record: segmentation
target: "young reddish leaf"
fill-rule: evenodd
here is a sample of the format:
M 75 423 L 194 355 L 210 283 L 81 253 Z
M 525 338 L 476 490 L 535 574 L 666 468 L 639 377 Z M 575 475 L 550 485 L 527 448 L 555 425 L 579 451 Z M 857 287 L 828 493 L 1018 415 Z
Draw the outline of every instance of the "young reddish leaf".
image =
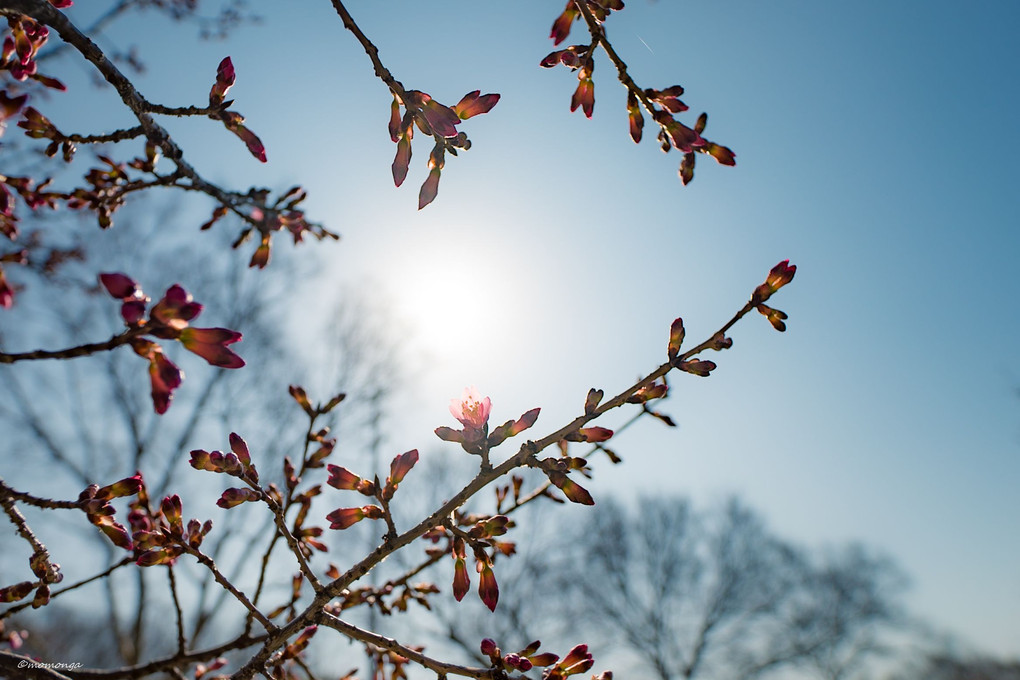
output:
M 730 166 L 735 166 L 735 154 L 727 147 L 708 142 L 702 150 L 712 156 L 719 164 Z
M 252 502 L 260 500 L 261 496 L 257 491 L 249 488 L 228 488 L 222 494 L 216 503 L 218 507 L 225 509 L 231 508 L 246 502 Z
M 304 388 L 296 385 L 290 385 L 288 388 L 288 392 L 304 411 L 310 416 L 314 414 L 314 410 Z
M 317 626 L 313 625 L 305 628 L 295 641 L 286 647 L 282 658 L 294 658 L 302 652 L 308 645 L 311 639 L 317 631 Z
M 399 99 L 394 94 L 394 99 L 391 105 L 391 113 L 388 125 L 388 131 L 392 141 L 396 143 L 400 136 L 401 120 Z
M 587 505 L 594 505 L 594 501 L 589 492 L 561 472 L 554 471 L 546 473 L 549 479 L 555 486 L 561 489 L 566 497 L 571 501 L 575 503 Z
M 346 468 L 331 464 L 327 466 L 330 474 L 327 484 L 339 490 L 357 490 L 359 486 L 364 480 Z
M 783 332 L 787 329 L 784 321 L 789 317 L 785 313 L 779 310 L 775 309 L 763 304 L 759 304 L 755 307 L 759 312 L 767 317 L 769 321 L 777 331 Z
M 510 430 L 510 436 L 515 436 L 534 425 L 540 413 L 540 408 L 535 408 L 526 412 L 517 420 L 513 424 Z
M 225 111 L 217 115 L 228 129 L 244 141 L 250 152 L 254 156 L 259 160 L 264 163 L 266 162 L 266 155 L 264 146 L 258 137 L 243 124 L 245 119 L 238 113 L 234 111 Z
M 559 657 L 555 654 L 550 652 L 539 654 L 529 656 L 529 660 L 532 662 L 533 666 L 540 667 L 545 667 L 556 663 Z
M 249 450 L 245 441 L 240 436 L 235 433 L 231 432 L 229 436 L 229 442 L 231 450 L 237 457 L 244 467 L 247 468 L 251 463 Z
M 651 410 L 646 408 L 645 412 L 666 424 L 668 426 L 672 427 L 676 427 L 676 424 L 671 417 L 665 414 Z
M 391 463 L 390 475 L 386 484 L 391 484 L 395 488 L 418 461 L 419 455 L 417 449 L 415 449 L 395 457 Z
M 558 16 L 551 29 L 550 38 L 554 40 L 554 45 L 557 45 L 564 41 L 569 34 L 573 21 L 577 18 L 579 13 L 574 4 L 573 0 L 569 0 L 563 13 Z
M 703 133 L 707 124 L 707 113 L 702 112 L 698 118 L 693 129 L 699 135 Z
M 470 580 L 465 561 L 462 557 L 455 558 L 455 570 L 453 584 L 453 593 L 456 600 L 461 601 L 468 591 L 470 587 Z
M 221 205 L 214 209 L 211 218 L 200 226 L 200 230 L 209 230 L 218 220 L 227 215 L 229 209 L 225 206 Z
M 361 507 L 353 507 L 351 508 L 342 508 L 335 510 L 327 515 L 325 518 L 331 522 L 330 529 L 339 530 L 343 530 L 349 527 L 365 518 L 365 514 Z
M 246 364 L 243 359 L 225 346 L 239 341 L 242 337 L 241 333 L 221 328 L 201 328 L 187 327 L 180 331 L 179 340 L 187 350 L 204 358 L 210 365 L 233 369 L 242 367 Z
M 585 415 L 589 415 L 595 412 L 604 395 L 604 391 L 600 389 L 591 388 L 587 395 L 584 407 L 584 411 Z
M 422 112 L 426 120 L 434 133 L 447 138 L 457 136 L 457 130 L 455 126 L 460 122 L 460 118 L 456 112 L 428 97 L 422 105 Z
M 326 517 L 331 523 L 330 528 L 336 530 L 343 530 L 366 518 L 371 519 L 380 519 L 385 515 L 380 507 L 371 505 L 361 507 L 345 508 L 341 508 L 329 513 Z
M 591 118 L 593 113 L 594 99 L 594 88 L 593 81 L 589 78 L 582 78 L 579 83 L 573 95 L 571 101 L 570 111 L 575 112 L 577 108 L 581 107 L 586 117 Z
M 249 129 L 240 123 L 231 129 L 246 145 L 250 153 L 262 163 L 267 163 L 267 158 L 264 146 L 258 136 Z
M 260 245 L 253 254 L 249 264 L 249 267 L 264 269 L 268 264 L 270 257 L 270 240 L 268 235 L 263 235 Z
M 688 152 L 684 154 L 680 167 L 679 166 L 678 173 L 684 187 L 693 180 L 696 161 L 696 157 L 694 152 Z
M 418 209 L 420 210 L 433 201 L 437 194 L 441 171 L 438 167 L 431 170 L 428 177 L 422 185 L 420 191 Z
M 701 147 L 705 145 L 706 141 L 692 129 L 678 122 L 667 112 L 659 110 L 655 113 L 654 118 L 661 125 L 669 139 L 676 148 L 684 153 L 688 153 L 692 151 L 697 147 Z
M 562 677 L 582 673 L 588 671 L 593 665 L 594 661 L 592 656 L 588 651 L 587 645 L 581 644 L 571 649 L 566 656 L 556 667 L 560 669 Z
M 493 613 L 498 603 L 499 594 L 498 585 L 493 571 L 490 565 L 486 562 L 482 562 L 481 567 L 478 593 L 482 601 Z
M 561 63 L 562 58 L 566 50 L 558 50 L 550 53 L 540 61 L 540 66 L 544 68 L 551 68 Z
M 151 385 L 151 394 L 155 411 L 161 415 L 168 410 L 173 395 L 173 391 L 179 387 L 183 379 L 183 373 L 170 361 L 164 356 L 157 344 L 156 349 L 151 356 L 149 369 Z
M 26 94 L 14 97 L 9 97 L 6 91 L 0 91 L 0 135 L 2 135 L 6 125 L 6 120 L 15 116 L 24 106 L 28 98 Z
M 627 103 L 629 122 L 629 128 L 632 139 L 635 143 L 639 143 L 642 139 L 644 120 L 639 103 L 635 95 L 632 91 L 628 93 Z
M 593 443 L 606 441 L 613 436 L 613 430 L 599 426 L 592 426 L 594 427 L 581 428 L 565 438 L 569 441 L 573 441 Z
M 474 116 L 486 113 L 492 109 L 500 99 L 500 94 L 492 93 L 480 96 L 480 89 L 465 95 L 459 103 L 452 108 L 460 119 L 465 120 Z
M 435 434 L 441 439 L 445 441 L 453 442 L 462 444 L 466 442 L 465 433 L 461 430 L 455 430 L 452 428 L 444 426 L 440 426 L 435 429 Z
M 406 134 L 398 138 L 396 154 L 391 167 L 391 170 L 395 186 L 399 187 L 403 182 L 406 177 L 412 153 L 411 143 L 409 135 Z
M 135 561 L 136 566 L 147 567 L 163 564 L 171 564 L 175 560 L 179 553 L 179 549 L 167 548 L 159 548 L 143 552 Z
M 711 361 L 695 360 L 685 361 L 680 363 L 679 368 L 686 372 L 703 377 L 709 376 L 710 372 L 717 367 L 715 363 Z
M 126 529 L 121 525 L 108 518 L 103 518 L 103 521 L 95 522 L 99 529 L 117 546 L 126 550 L 133 550 L 132 541 Z
M 654 383 L 641 388 L 633 395 L 626 400 L 626 403 L 642 404 L 648 401 L 661 398 L 668 392 L 668 386 L 664 383 Z
M 685 337 L 685 330 L 682 318 L 679 317 L 672 322 L 670 330 L 667 355 L 670 361 L 676 359 Z
M 112 498 L 117 498 L 136 495 L 142 489 L 143 481 L 139 472 L 136 475 L 122 479 L 97 491 L 96 498 L 102 497 L 107 499 Z
M 516 435 L 533 426 L 540 412 L 539 408 L 529 410 L 516 421 L 510 420 L 498 427 L 494 429 L 488 438 L 488 443 L 491 448 L 499 445 L 508 438 Z

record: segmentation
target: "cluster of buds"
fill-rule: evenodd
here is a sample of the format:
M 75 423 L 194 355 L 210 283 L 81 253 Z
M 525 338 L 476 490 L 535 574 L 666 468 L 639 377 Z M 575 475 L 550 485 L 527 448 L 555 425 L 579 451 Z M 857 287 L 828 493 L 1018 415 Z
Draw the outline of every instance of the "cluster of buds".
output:
M 703 377 L 707 377 L 717 366 L 714 362 L 707 360 L 701 360 L 694 358 L 687 360 L 681 360 L 679 354 L 683 342 L 685 338 L 685 329 L 681 318 L 676 318 L 671 325 L 667 350 L 667 355 L 670 362 L 682 371 Z M 729 347 L 733 342 L 726 337 L 714 337 L 712 348 L 718 350 Z
M 428 164 L 429 173 L 419 192 L 419 210 L 433 201 L 437 195 L 439 182 L 447 150 L 456 157 L 458 149 L 468 150 L 471 144 L 466 134 L 455 127 L 462 121 L 486 113 L 494 107 L 500 98 L 499 94 L 491 93 L 483 95 L 478 90 L 468 93 L 453 107 L 444 106 L 426 93 L 415 90 L 406 90 L 402 96 L 394 93 L 388 128 L 391 139 L 397 146 L 395 157 L 391 169 L 395 186 L 399 187 L 406 177 L 412 153 L 411 143 L 415 127 L 436 140 L 430 155 Z
M 572 502 L 585 505 L 594 505 L 594 500 L 588 491 L 567 476 L 571 471 L 580 470 L 584 475 L 588 462 L 583 458 L 565 455 L 559 458 L 548 458 L 538 461 L 534 466 L 542 470 L 546 475 L 551 483 L 562 491 L 565 496 Z M 586 430 L 605 430 L 611 437 L 612 431 L 605 428 L 582 428 Z M 572 441 L 604 441 L 604 439 L 575 439 Z M 566 451 L 566 440 L 561 440 L 561 451 Z
M 224 491 L 216 503 L 219 507 L 227 509 L 248 501 L 257 501 L 263 499 L 263 492 L 258 487 L 259 477 L 257 469 L 252 462 L 246 442 L 237 433 L 230 433 L 229 438 L 230 451 L 225 453 L 220 451 L 209 452 L 201 449 L 191 450 L 190 464 L 194 469 L 226 474 L 242 480 L 248 487 L 230 488 Z
M 560 680 L 571 675 L 587 672 L 594 665 L 594 661 L 586 645 L 582 644 L 574 646 L 561 661 L 556 654 L 550 652 L 538 653 L 541 643 L 537 640 L 518 652 L 504 654 L 492 639 L 486 638 L 480 642 L 480 652 L 492 662 L 492 668 L 508 672 L 527 672 L 536 667 L 546 668 L 542 676 L 544 680 Z M 602 680 L 611 680 L 612 674 L 604 673 L 598 677 Z
M 328 413 L 338 406 L 346 397 L 346 393 L 339 393 L 334 396 L 324 404 L 313 406 L 304 388 L 296 385 L 292 385 L 288 387 L 288 391 L 291 396 L 308 416 L 312 418 Z M 316 441 L 321 444 L 325 445 L 327 430 L 323 430 L 313 437 L 312 441 Z M 330 440 L 329 450 L 331 451 L 335 443 L 335 439 Z M 309 465 L 309 467 L 322 467 L 322 465 Z
M 51 121 L 33 107 L 27 107 L 24 112 L 24 119 L 18 123 L 18 127 L 24 128 L 26 136 L 35 139 L 50 139 L 49 143 L 44 151 L 45 155 L 52 158 L 60 151 L 65 162 L 70 162 L 73 158 L 77 148 L 73 142 L 59 131 Z M 109 221 L 105 224 L 101 223 L 104 227 L 109 226 Z
M 37 608 L 46 605 L 50 598 L 50 585 L 61 582 L 63 578 L 59 564 L 52 563 L 46 550 L 40 546 L 31 556 L 29 562 L 33 574 L 39 579 L 35 582 L 25 581 L 0 589 L 0 603 L 17 601 L 25 598 L 35 589 L 35 595 L 30 606 Z M 21 638 L 15 631 L 6 639 L 15 649 L 19 646 Z M 0 622 L 0 633 L 3 632 L 2 622 Z
M 149 361 L 153 403 L 157 413 L 162 414 L 168 409 L 175 389 L 181 385 L 183 372 L 165 356 L 160 344 L 140 336 L 147 334 L 162 339 L 177 340 L 188 350 L 200 356 L 213 366 L 235 369 L 244 366 L 244 360 L 226 346 L 241 340 L 241 333 L 222 328 L 197 328 L 188 325 L 204 309 L 181 286 L 174 284 L 152 308 L 146 320 L 145 313 L 150 300 L 134 280 L 121 273 L 102 273 L 98 278 L 111 297 L 121 300 L 121 315 L 127 327 L 138 331 L 138 336 L 130 338 L 129 342 L 136 353 Z
M 489 610 L 494 611 L 498 603 L 499 593 L 498 585 L 492 568 L 493 560 L 485 550 L 485 543 L 472 539 L 471 546 L 475 561 L 476 571 L 479 575 L 478 595 Z M 466 566 L 466 541 L 462 536 L 458 535 L 453 538 L 451 549 L 451 554 L 455 563 L 454 568 L 453 593 L 456 600 L 461 601 L 470 588 L 470 579 Z
M 326 466 L 331 475 L 326 483 L 337 489 L 356 491 L 366 496 L 373 497 L 379 501 L 381 505 L 367 505 L 359 507 L 338 508 L 327 515 L 327 519 L 331 522 L 330 529 L 343 530 L 364 519 L 384 519 L 388 514 L 387 507 L 405 476 L 412 469 L 420 458 L 417 449 L 398 455 L 391 462 L 390 473 L 383 485 L 377 478 L 371 481 L 362 478 L 344 467 L 333 465 Z
M 65 90 L 65 86 L 58 80 L 38 73 L 36 58 L 39 51 L 48 40 L 49 32 L 47 27 L 24 15 L 7 15 L 10 34 L 5 36 L 0 51 L 0 71 L 8 71 L 14 80 L 21 82 L 32 79 L 54 89 Z M 49 0 L 54 7 L 62 8 L 71 6 L 73 0 Z
M 625 72 L 621 71 L 621 79 L 628 88 L 627 109 L 630 136 L 635 143 L 641 142 L 645 120 L 642 108 L 646 109 L 660 128 L 658 139 L 664 153 L 676 148 L 684 154 L 679 170 L 680 179 L 685 185 L 693 179 L 696 153 L 706 153 L 723 165 L 735 165 L 735 154 L 728 148 L 705 139 L 702 135 L 707 123 L 707 114 L 701 114 L 693 128 L 678 121 L 674 116 L 688 110 L 688 106 L 678 98 L 684 93 L 683 87 L 676 85 L 660 90 L 651 88 L 639 89 Z M 592 117 L 594 102 L 594 84 L 592 78 L 594 63 L 593 47 L 600 41 L 605 41 L 604 29 L 592 29 L 592 43 L 588 45 L 579 44 L 553 51 L 540 61 L 541 66 L 547 68 L 563 65 L 576 72 L 579 83 L 572 96 L 570 108 L 572 112 L 580 108 L 588 118 Z M 600 26 L 613 10 L 623 10 L 624 4 L 619 0 L 569 0 L 564 11 L 554 21 L 550 35 L 556 46 L 568 37 L 573 23 L 583 15 L 582 4 Z
M 170 565 L 188 548 L 197 550 L 212 527 L 211 519 L 201 523 L 196 519 L 191 519 L 185 524 L 183 518 L 182 502 L 179 496 L 175 494 L 163 499 L 157 512 L 152 514 L 147 504 L 140 501 L 134 505 L 128 517 L 133 530 L 132 535 L 136 557 L 135 563 L 139 566 L 145 567 L 163 564 Z
M 126 529 L 114 520 L 115 510 L 110 503 L 112 499 L 130 496 L 137 496 L 144 493 L 144 483 L 140 472 L 135 475 L 103 487 L 93 484 L 81 492 L 78 500 L 79 506 L 86 514 L 90 522 L 96 526 L 117 546 L 130 551 L 133 547 L 131 539 Z
M 554 22 L 549 36 L 557 46 L 566 39 L 569 35 L 573 22 L 581 17 L 581 12 L 576 0 L 568 0 L 565 9 Z M 623 0 L 582 0 L 597 22 L 602 23 L 606 20 L 612 11 L 618 11 L 624 8 Z
M 310 234 L 319 240 L 328 239 L 339 240 L 339 235 L 318 224 L 309 222 L 298 205 L 307 198 L 307 193 L 301 186 L 294 186 L 278 196 L 274 201 L 270 202 L 270 189 L 251 189 L 243 196 L 235 200 L 232 206 L 220 205 L 215 208 L 209 220 L 201 225 L 200 230 L 207 230 L 229 213 L 232 207 L 249 224 L 241 232 L 232 245 L 237 248 L 251 237 L 253 233 L 258 233 L 259 243 L 249 262 L 250 267 L 263 269 L 268 265 L 271 253 L 271 240 L 273 232 L 288 231 L 293 238 L 295 244 L 303 241 L 305 234 Z
M 759 285 L 752 294 L 751 303 L 762 314 L 766 316 L 775 329 L 782 332 L 786 329 L 785 321 L 788 317 L 785 313 L 764 304 L 774 293 L 787 284 L 791 282 L 796 272 L 796 265 L 789 265 L 789 260 L 784 260 L 772 268 L 765 282 Z

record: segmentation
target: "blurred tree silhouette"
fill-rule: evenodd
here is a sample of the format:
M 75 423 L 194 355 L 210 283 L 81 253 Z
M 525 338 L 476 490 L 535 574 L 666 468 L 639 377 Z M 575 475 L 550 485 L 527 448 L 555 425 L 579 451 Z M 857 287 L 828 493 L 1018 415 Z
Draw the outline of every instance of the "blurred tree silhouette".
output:
M 899 605 L 905 582 L 896 565 L 856 544 L 828 552 L 805 551 L 772 534 L 755 512 L 734 498 L 722 506 L 698 512 L 686 497 L 645 497 L 632 507 L 612 498 L 601 499 L 566 543 L 548 535 L 533 518 L 522 519 L 523 531 L 535 526 L 534 538 L 518 548 L 523 551 L 505 571 L 507 580 L 520 582 L 519 597 L 507 599 L 499 630 L 504 639 L 523 645 L 536 637 L 584 637 L 603 656 L 619 658 L 618 666 L 665 680 L 696 678 L 729 678 L 741 680 L 795 676 L 834 680 L 871 676 L 872 662 L 889 652 L 881 643 L 907 623 Z M 478 622 L 448 613 L 445 618 L 449 639 L 471 654 L 471 632 Z

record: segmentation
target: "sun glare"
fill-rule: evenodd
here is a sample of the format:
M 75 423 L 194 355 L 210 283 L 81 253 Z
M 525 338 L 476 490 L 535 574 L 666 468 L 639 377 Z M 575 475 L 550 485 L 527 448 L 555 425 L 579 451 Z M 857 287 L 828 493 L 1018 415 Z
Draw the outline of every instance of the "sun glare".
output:
M 492 256 L 464 245 L 456 248 L 427 247 L 407 253 L 397 265 L 391 281 L 394 289 L 392 295 L 398 315 L 408 326 L 416 342 L 439 361 L 456 360 L 460 361 L 491 353 L 497 340 L 490 324 L 500 305 L 507 300 L 514 285 L 505 266 L 490 261 Z

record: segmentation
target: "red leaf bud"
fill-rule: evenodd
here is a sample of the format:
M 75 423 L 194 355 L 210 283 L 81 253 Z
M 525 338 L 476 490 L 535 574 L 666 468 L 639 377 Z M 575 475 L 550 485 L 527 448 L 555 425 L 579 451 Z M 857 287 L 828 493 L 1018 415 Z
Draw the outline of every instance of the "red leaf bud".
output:
M 459 557 L 455 559 L 455 570 L 453 584 L 453 593 L 456 600 L 461 601 L 468 591 L 470 587 L 470 580 L 464 559 Z
M 479 590 L 478 588 L 479 595 L 484 604 L 492 611 L 494 611 L 498 602 L 499 593 L 497 584 L 494 573 L 490 565 L 484 562 L 480 573 Z
M 669 337 L 668 350 L 668 358 L 672 361 L 677 357 L 685 336 L 685 331 L 682 318 L 677 318 L 671 325 Z

